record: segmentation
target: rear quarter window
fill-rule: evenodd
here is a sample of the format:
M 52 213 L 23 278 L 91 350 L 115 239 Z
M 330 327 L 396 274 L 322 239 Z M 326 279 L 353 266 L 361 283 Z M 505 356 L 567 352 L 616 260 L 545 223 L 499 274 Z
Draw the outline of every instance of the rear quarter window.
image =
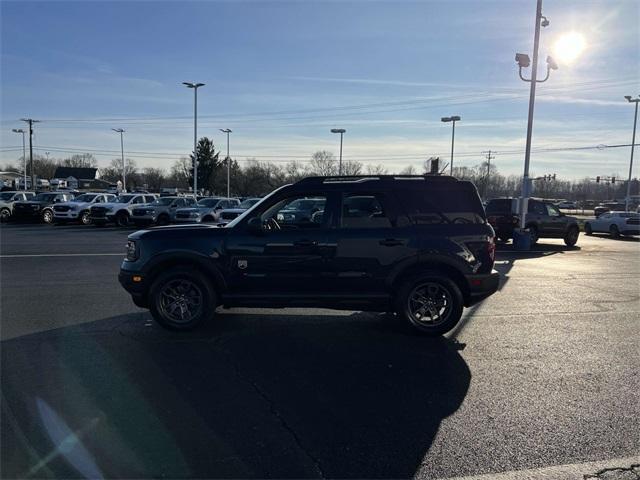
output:
M 476 190 L 471 184 L 459 183 L 444 185 L 425 185 L 420 188 L 409 188 L 404 190 L 396 191 L 395 194 L 405 212 L 413 223 L 421 224 L 472 223 L 485 223 L 485 216 L 484 209 Z

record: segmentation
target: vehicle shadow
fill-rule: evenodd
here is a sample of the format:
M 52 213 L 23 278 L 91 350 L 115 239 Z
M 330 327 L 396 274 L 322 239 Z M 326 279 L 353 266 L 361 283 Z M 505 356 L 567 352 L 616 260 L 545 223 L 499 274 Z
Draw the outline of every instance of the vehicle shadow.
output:
M 2 343 L 2 477 L 127 477 L 215 478 L 413 477 L 433 441 L 441 421 L 459 408 L 469 388 L 471 374 L 459 351 L 465 346 L 444 338 L 419 337 L 389 316 L 368 314 L 303 316 L 280 314 L 220 314 L 214 322 L 196 333 L 179 334 L 162 330 L 144 312 L 17 338 Z
M 617 238 L 613 238 L 610 234 L 606 233 L 593 233 L 590 235 L 594 238 L 610 239 L 611 240 L 627 242 L 640 242 L 640 236 L 624 236 L 622 235 Z

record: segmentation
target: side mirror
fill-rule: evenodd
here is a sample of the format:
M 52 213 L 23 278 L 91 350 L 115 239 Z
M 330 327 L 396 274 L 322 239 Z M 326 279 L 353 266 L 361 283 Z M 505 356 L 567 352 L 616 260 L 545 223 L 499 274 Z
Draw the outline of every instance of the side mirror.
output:
M 247 222 L 247 227 L 248 231 L 255 234 L 262 233 L 264 230 L 262 221 L 260 217 L 251 217 Z

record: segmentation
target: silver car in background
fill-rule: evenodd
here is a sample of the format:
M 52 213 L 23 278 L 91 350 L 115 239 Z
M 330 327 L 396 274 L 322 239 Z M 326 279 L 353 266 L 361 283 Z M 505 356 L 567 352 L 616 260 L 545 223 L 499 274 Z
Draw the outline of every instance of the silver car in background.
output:
M 93 205 L 109 203 L 117 199 L 116 195 L 112 194 L 90 192 L 82 194 L 70 201 L 59 203 L 53 206 L 53 222 L 57 224 L 61 224 L 69 222 L 79 222 L 85 225 L 91 224 L 91 214 L 90 209 Z
M 13 206 L 15 202 L 20 201 L 26 201 L 31 199 L 35 196 L 35 192 L 23 191 L 5 191 L 0 193 L 0 221 L 5 222 L 9 220 L 13 212 Z
M 218 197 L 202 198 L 194 207 L 179 209 L 176 213 L 175 218 L 175 222 L 180 223 L 215 223 L 219 221 L 220 213 L 225 209 L 238 207 L 240 204 L 239 199 Z
M 136 207 L 131 210 L 131 221 L 138 227 L 150 225 L 167 225 L 175 220 L 176 212 L 187 207 L 196 205 L 195 198 L 191 197 L 160 197 L 152 203 Z

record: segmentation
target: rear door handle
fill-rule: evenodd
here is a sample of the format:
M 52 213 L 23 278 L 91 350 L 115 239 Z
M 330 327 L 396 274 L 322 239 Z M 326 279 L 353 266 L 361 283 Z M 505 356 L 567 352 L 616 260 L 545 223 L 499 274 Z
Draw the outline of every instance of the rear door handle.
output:
M 299 240 L 294 242 L 293 245 L 296 247 L 308 247 L 317 246 L 319 242 L 306 239 L 302 239 L 304 240 Z
M 378 241 L 380 245 L 385 246 L 396 246 L 403 245 L 404 241 L 398 239 L 394 239 L 393 238 L 389 239 L 386 239 Z

